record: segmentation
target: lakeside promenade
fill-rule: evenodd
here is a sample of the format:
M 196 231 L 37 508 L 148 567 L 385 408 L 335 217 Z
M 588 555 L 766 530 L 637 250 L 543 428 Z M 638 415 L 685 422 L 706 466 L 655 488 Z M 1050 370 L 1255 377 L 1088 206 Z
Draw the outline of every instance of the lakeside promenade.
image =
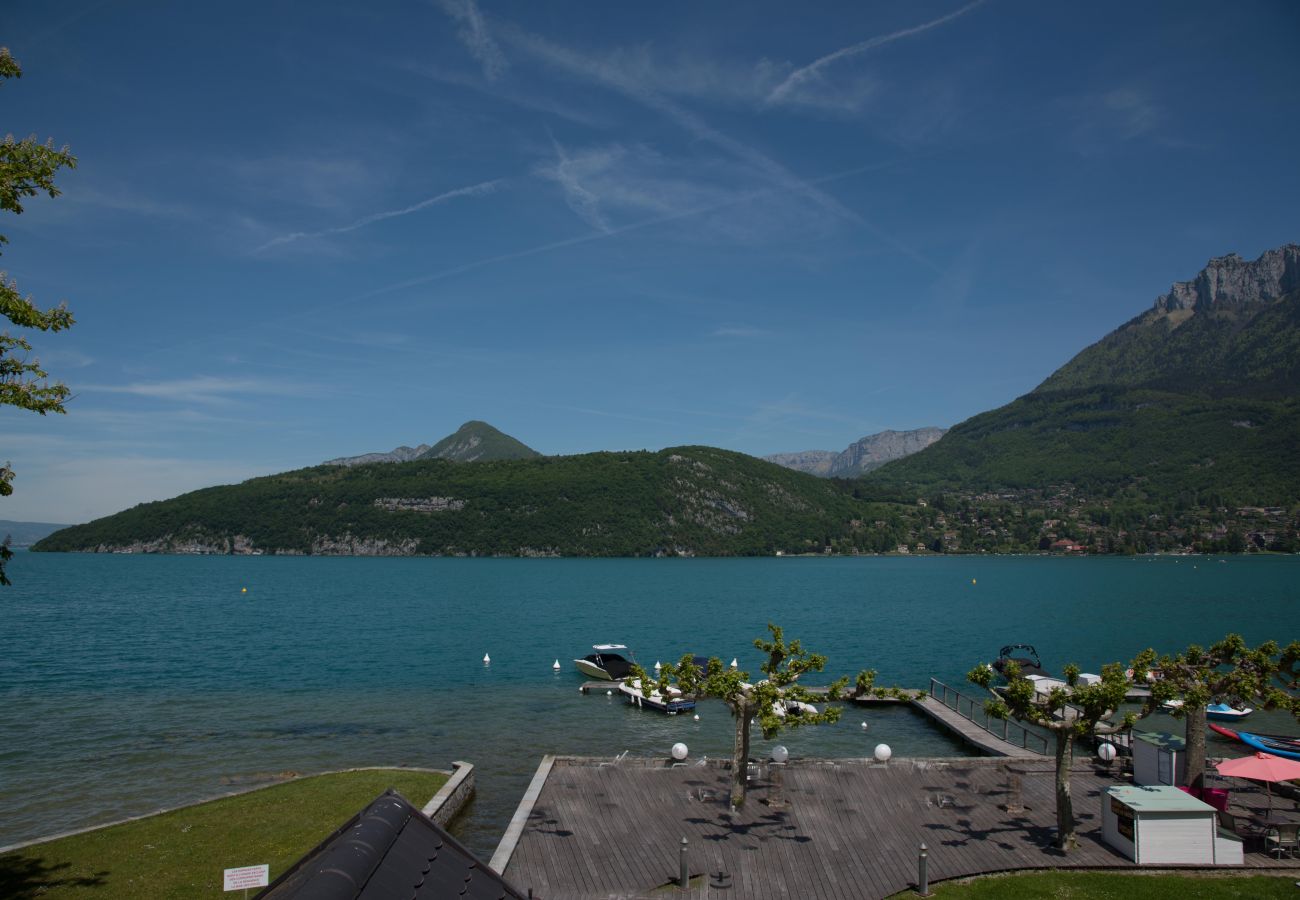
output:
M 790 761 L 774 779 L 774 765 L 752 765 L 749 800 L 735 816 L 728 810 L 729 764 L 712 760 L 676 765 L 657 759 L 604 760 L 546 756 L 516 815 L 517 828 L 507 833 L 493 862 L 512 884 L 541 896 L 586 900 L 638 900 L 658 896 L 707 898 L 744 897 L 753 900 L 860 900 L 887 897 L 916 886 L 919 845 L 927 844 L 930 882 L 991 872 L 1049 868 L 1138 870 L 1130 860 L 1103 844 L 1100 835 L 1101 792 L 1118 781 L 1077 766 L 1071 781 L 1081 846 L 1067 855 L 1052 847 L 1055 825 L 1053 761 L 1046 759 L 897 759 L 883 764 L 861 759 Z M 1242 870 L 1296 871 L 1297 862 L 1249 852 Z M 1263 792 L 1234 784 L 1234 806 L 1262 810 L 1267 800 Z M 677 878 L 681 838 L 686 837 L 691 890 L 663 889 Z

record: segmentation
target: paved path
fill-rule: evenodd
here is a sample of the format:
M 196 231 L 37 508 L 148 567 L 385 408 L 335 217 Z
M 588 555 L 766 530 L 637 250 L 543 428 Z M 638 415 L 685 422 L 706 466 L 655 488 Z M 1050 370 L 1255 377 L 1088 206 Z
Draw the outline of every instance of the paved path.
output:
M 1131 862 L 1100 842 L 1100 792 L 1113 781 L 1079 769 L 1072 780 L 1082 847 L 1066 856 L 1051 848 L 1055 822 L 1052 762 L 1039 757 L 1035 760 L 981 759 L 895 760 L 883 765 L 864 760 L 803 761 L 784 768 L 785 808 L 766 805 L 774 790 L 766 765 L 756 776 L 746 808 L 734 817 L 728 810 L 729 771 L 717 765 L 666 768 L 664 761 L 630 759 L 619 765 L 599 765 L 593 760 L 555 759 L 531 809 L 522 810 L 526 823 L 510 858 L 499 861 L 509 882 L 546 900 L 640 900 L 676 877 L 680 838 L 687 837 L 691 874 L 729 873 L 732 887 L 719 889 L 700 877 L 688 893 L 671 892 L 671 896 L 715 900 L 796 900 L 882 898 L 914 886 L 919 844 L 928 844 L 931 881 L 993 871 L 1051 867 L 1133 868 Z M 1004 808 L 1013 795 L 1009 774 L 1021 772 L 1023 812 L 1010 813 Z M 1251 852 L 1247 865 L 1261 868 L 1294 866 Z

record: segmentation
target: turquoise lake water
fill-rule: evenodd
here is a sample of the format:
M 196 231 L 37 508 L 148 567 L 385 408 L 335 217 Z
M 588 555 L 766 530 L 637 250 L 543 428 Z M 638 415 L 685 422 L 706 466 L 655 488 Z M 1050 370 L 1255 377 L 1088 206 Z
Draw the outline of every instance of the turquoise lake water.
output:
M 19 554 L 9 567 L 15 585 L 0 592 L 0 845 L 209 797 L 281 772 L 397 764 L 445 768 L 456 758 L 476 763 L 479 795 L 457 831 L 474 850 L 489 856 L 544 753 L 664 755 L 680 739 L 694 756 L 729 756 L 733 723 L 720 703 L 701 704 L 701 721 L 634 710 L 613 697 L 580 695 L 572 661 L 598 642 L 626 642 L 647 666 L 691 652 L 716 655 L 756 672 L 760 660 L 751 643 L 772 620 L 829 658 L 829 674 L 878 668 L 881 683 L 924 688 L 932 675 L 958 686 L 972 665 L 992 659 L 1005 642 L 1032 642 L 1052 669 L 1075 660 L 1088 672 L 1150 646 L 1169 651 L 1238 631 L 1252 642 L 1300 638 L 1300 558 L 930 558 L 659 560 L 387 559 Z M 881 741 L 903 757 L 967 752 L 908 709 L 849 709 L 840 725 L 794 732 L 780 738 L 796 756 L 865 756 Z M 1249 721 L 1256 730 L 1297 733 L 1296 724 L 1257 714 Z M 1182 727 L 1156 716 L 1144 728 Z

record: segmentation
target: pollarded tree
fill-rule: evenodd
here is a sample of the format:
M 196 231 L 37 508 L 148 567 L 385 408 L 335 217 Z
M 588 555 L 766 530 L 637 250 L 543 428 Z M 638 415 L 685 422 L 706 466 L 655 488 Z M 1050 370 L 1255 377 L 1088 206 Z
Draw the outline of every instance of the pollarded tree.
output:
M 645 695 L 657 690 L 666 695 L 673 682 L 687 697 L 720 699 L 728 705 L 736 722 L 732 762 L 731 808 L 738 809 L 745 803 L 752 724 L 757 721 L 765 739 L 771 740 L 784 730 L 805 726 L 835 723 L 840 717 L 842 709 L 826 705 L 821 712 L 811 712 L 811 704 L 816 701 L 840 699 L 849 682 L 848 676 L 836 680 L 824 695 L 814 695 L 797 684 L 798 678 L 806 673 L 823 671 L 827 657 L 804 650 L 800 641 L 784 642 L 782 627 L 768 623 L 771 640 L 755 639 L 754 646 L 767 655 L 761 667 L 766 678 L 756 683 L 749 683 L 749 673 L 726 667 L 719 658 L 711 658 L 702 672 L 688 653 L 678 663 L 662 666 L 657 681 L 652 681 L 639 666 L 634 666 L 628 680 L 639 679 Z M 859 677 L 854 692 L 875 693 L 897 689 L 874 689 L 875 672 L 864 672 Z
M 1088 685 L 1079 682 L 1079 666 L 1071 664 L 1064 668 L 1065 685 L 1039 692 L 1034 682 L 1022 676 L 1018 664 L 1009 663 L 1003 673 L 1009 682 L 999 693 L 993 690 L 994 669 L 984 663 L 968 673 L 968 680 L 990 691 L 993 696 L 984 706 L 990 716 L 1001 719 L 1012 718 L 1039 726 L 1053 733 L 1055 741 L 1055 783 L 1057 826 L 1057 847 L 1066 852 L 1077 847 L 1076 824 L 1073 816 L 1070 777 L 1073 764 L 1073 745 L 1076 737 L 1112 733 L 1131 726 L 1135 716 L 1128 713 L 1120 723 L 1108 722 L 1124 701 L 1128 688 L 1121 664 L 1115 663 L 1103 666 L 1100 682 Z
M 1271 640 L 1252 650 L 1240 635 L 1230 634 L 1208 648 L 1192 645 L 1176 655 L 1157 656 L 1153 648 L 1142 652 L 1134 661 L 1134 680 L 1151 683 L 1151 693 L 1142 710 L 1143 717 L 1152 713 L 1173 699 L 1182 702 L 1167 711 L 1185 722 L 1187 784 L 1197 789 L 1204 788 L 1206 745 L 1206 706 L 1212 703 L 1227 703 L 1234 706 L 1252 705 L 1268 709 L 1283 709 L 1300 719 L 1300 698 L 1295 695 L 1300 682 L 1300 643 L 1294 642 L 1284 649 Z
M 66 146 L 56 150 L 51 139 L 41 143 L 33 136 L 18 141 L 9 133 L 0 144 L 0 208 L 21 215 L 24 200 L 42 192 L 54 198 L 60 193 L 53 181 L 60 168 L 75 168 L 76 161 Z M 61 383 L 50 384 L 38 360 L 28 358 L 32 346 L 24 339 L 5 332 L 0 335 L 0 405 L 10 405 L 44 414 L 51 412 L 62 413 L 70 390 Z M 42 312 L 31 300 L 19 294 L 16 283 L 0 270 L 0 314 L 17 327 L 57 332 L 73 325 L 71 313 L 62 305 Z M 6 48 L 0 46 L 0 79 L 21 78 L 21 67 Z M 0 496 L 11 495 L 14 471 L 6 464 L 0 467 Z M 0 586 L 9 584 L 3 566 L 12 556 L 5 540 L 0 546 Z M 0 245 L 7 243 L 7 238 L 0 233 Z

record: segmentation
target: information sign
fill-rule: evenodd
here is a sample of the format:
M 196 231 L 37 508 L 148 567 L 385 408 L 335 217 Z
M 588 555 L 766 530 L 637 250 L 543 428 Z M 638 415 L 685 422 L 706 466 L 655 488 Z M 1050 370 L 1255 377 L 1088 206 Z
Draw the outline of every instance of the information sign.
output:
M 269 884 L 269 864 L 224 869 L 224 891 L 241 890 L 246 890 L 250 888 L 264 887 Z

